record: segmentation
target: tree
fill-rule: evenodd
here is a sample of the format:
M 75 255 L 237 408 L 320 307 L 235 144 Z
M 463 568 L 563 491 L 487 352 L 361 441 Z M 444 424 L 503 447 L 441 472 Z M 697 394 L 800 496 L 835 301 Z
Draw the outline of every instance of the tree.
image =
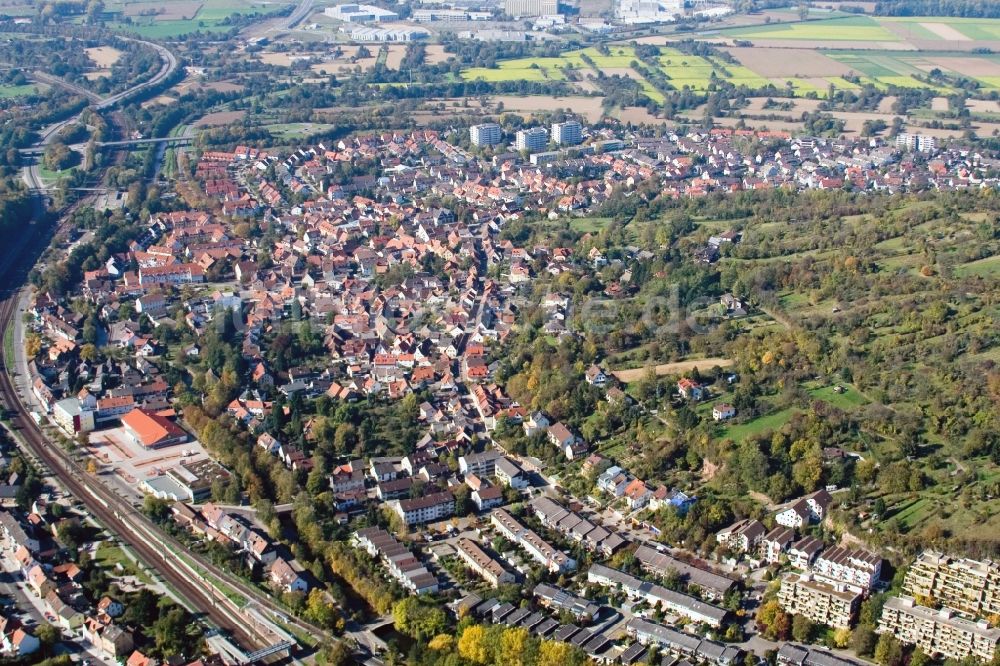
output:
M 756 617 L 756 622 L 759 628 L 767 637 L 772 639 L 785 638 L 790 630 L 791 621 L 777 600 L 773 599 L 764 603 L 758 610 Z
M 30 359 L 32 359 L 38 355 L 41 351 L 41 339 L 37 334 L 29 333 L 25 339 L 24 347 L 26 356 Z
M 902 644 L 890 633 L 884 633 L 880 635 L 875 648 L 874 657 L 876 662 L 882 666 L 898 666 L 902 663 L 903 657 Z
M 461 657 L 476 664 L 486 664 L 489 660 L 489 652 L 485 627 L 478 625 L 473 625 L 466 628 L 462 633 L 458 642 L 458 652 Z M 561 664 L 552 663 L 545 666 L 561 666 Z
M 527 661 L 530 639 L 527 629 L 519 627 L 502 630 L 500 638 L 499 650 L 496 655 L 500 663 L 496 666 L 524 666 Z
M 792 635 L 795 640 L 799 642 L 806 643 L 810 641 L 814 627 L 812 621 L 803 615 L 797 614 L 793 616 L 792 625 Z
M 454 637 L 450 634 L 439 634 L 428 642 L 428 647 L 429 649 L 441 652 L 451 652 L 454 647 Z
M 845 648 L 851 643 L 852 633 L 850 629 L 846 627 L 841 627 L 836 629 L 833 636 L 833 642 L 836 647 L 841 649 Z
M 339 640 L 325 646 L 322 653 L 328 666 L 347 666 L 354 663 L 351 646 L 346 640 Z
M 874 630 L 870 625 L 859 624 L 852 633 L 851 644 L 851 648 L 860 656 L 870 656 L 874 649 L 876 641 Z
M 339 616 L 336 607 L 328 598 L 326 594 L 318 587 L 314 587 L 309 593 L 307 598 L 305 614 L 308 619 L 315 623 L 327 628 L 334 628 Z
M 394 604 L 392 610 L 395 626 L 401 632 L 423 642 L 445 631 L 447 627 L 447 617 L 440 607 L 425 603 L 416 597 L 408 597 Z

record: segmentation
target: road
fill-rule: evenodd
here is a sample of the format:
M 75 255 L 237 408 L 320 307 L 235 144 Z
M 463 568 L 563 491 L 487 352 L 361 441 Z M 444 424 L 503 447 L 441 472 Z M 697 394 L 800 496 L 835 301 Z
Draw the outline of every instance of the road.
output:
M 292 29 L 308 16 L 313 8 L 314 0 L 300 0 L 297 6 L 289 16 L 272 19 L 250 25 L 241 32 L 241 38 L 248 42 L 268 37 Z
M 145 82 L 104 99 L 82 89 L 78 93 L 90 100 L 93 108 L 99 111 L 108 109 L 128 98 L 162 82 L 174 72 L 179 64 L 177 58 L 168 48 L 148 41 L 128 39 L 148 46 L 157 51 L 161 59 L 161 68 L 152 78 Z M 39 132 L 40 139 L 33 148 L 42 150 L 54 140 L 62 129 L 79 121 L 82 112 L 69 118 L 52 124 Z M 33 191 L 42 191 L 45 185 L 40 173 L 40 166 L 37 160 L 30 160 L 22 167 L 22 177 L 27 187 Z M 79 87 L 41 73 L 35 72 L 36 77 L 49 83 L 73 90 Z

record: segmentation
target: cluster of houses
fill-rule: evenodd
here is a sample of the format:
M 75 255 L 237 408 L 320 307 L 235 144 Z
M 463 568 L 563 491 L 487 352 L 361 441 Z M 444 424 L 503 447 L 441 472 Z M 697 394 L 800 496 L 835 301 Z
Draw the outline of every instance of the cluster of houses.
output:
M 175 502 L 171 508 L 174 521 L 194 534 L 220 544 L 243 555 L 248 566 L 257 572 L 279 592 L 307 592 L 310 587 L 309 577 L 292 557 L 285 553 L 283 547 L 274 543 L 266 533 L 254 525 L 244 515 L 226 511 L 211 503 L 207 503 L 197 508 L 182 502 Z
M 663 485 L 652 488 L 644 481 L 635 477 L 626 470 L 596 454 L 587 458 L 584 464 L 584 470 L 588 471 L 592 469 L 603 470 L 597 477 L 596 482 L 597 489 L 616 498 L 622 498 L 630 510 L 637 511 L 646 508 L 656 511 L 665 506 L 672 506 L 679 514 L 684 514 L 697 499 L 681 491 L 670 491 Z
M 61 557 L 61 548 L 58 543 L 59 521 L 49 521 L 48 513 L 41 502 L 36 502 L 29 514 L 23 517 L 12 512 L 0 511 L 0 534 L 4 550 L 18 566 L 19 574 L 44 607 L 47 619 L 69 636 L 87 640 L 104 655 L 113 660 L 124 660 L 133 652 L 135 644 L 131 629 L 120 621 L 126 610 L 122 603 L 110 597 L 92 600 L 88 598 L 83 586 L 85 572 L 74 563 Z M 0 618 L 3 648 L 10 655 L 20 657 L 35 653 L 41 645 L 37 637 L 15 617 Z
M 774 565 L 786 562 L 798 573 L 787 573 L 782 578 L 778 599 L 787 612 L 802 615 L 817 623 L 834 627 L 852 627 L 862 600 L 879 584 L 883 562 L 881 556 L 865 550 L 843 546 L 829 546 L 818 538 L 802 534 L 803 529 L 813 523 L 822 522 L 834 500 L 828 491 L 820 490 L 780 506 L 774 516 L 775 527 L 769 531 L 760 521 L 753 519 L 742 520 L 717 533 L 717 541 L 734 553 L 747 555 L 760 562 Z

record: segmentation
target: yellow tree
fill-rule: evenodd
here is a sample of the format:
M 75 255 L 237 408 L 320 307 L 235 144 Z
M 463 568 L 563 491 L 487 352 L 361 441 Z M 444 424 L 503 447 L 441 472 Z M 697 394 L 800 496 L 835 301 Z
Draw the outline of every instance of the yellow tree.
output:
M 474 663 L 480 664 L 484 664 L 488 662 L 489 654 L 486 637 L 486 630 L 480 625 L 473 625 L 464 630 L 458 642 L 458 651 L 460 656 Z
M 500 637 L 499 646 L 496 656 L 496 666 L 524 666 L 529 643 L 529 635 L 527 629 L 519 627 L 504 630 Z
M 572 662 L 572 646 L 567 643 L 547 640 L 542 642 L 539 649 L 539 654 L 537 666 L 566 666 Z

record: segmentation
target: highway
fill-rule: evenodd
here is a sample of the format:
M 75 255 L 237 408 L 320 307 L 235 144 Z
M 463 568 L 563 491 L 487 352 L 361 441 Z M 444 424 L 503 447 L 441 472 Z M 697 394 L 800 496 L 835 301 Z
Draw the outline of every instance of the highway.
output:
M 278 33 L 292 29 L 308 16 L 313 8 L 314 0 L 301 0 L 289 16 L 272 19 L 250 25 L 241 32 L 241 36 L 246 42 L 267 37 L 274 33 Z
M 126 38 L 130 41 L 141 43 L 157 51 L 161 60 L 161 68 L 152 78 L 145 82 L 104 99 L 82 89 L 77 93 L 92 101 L 91 107 L 99 111 L 109 109 L 126 99 L 162 82 L 174 72 L 179 64 L 176 56 L 164 46 L 151 42 Z M 42 152 L 58 135 L 63 128 L 79 121 L 81 113 L 70 118 L 49 125 L 39 133 L 40 139 L 30 152 Z M 40 191 L 46 188 L 40 174 L 38 160 L 30 160 L 22 167 L 22 178 L 28 188 L 34 191 Z M 77 86 L 37 71 L 33 76 L 47 82 L 76 92 Z

